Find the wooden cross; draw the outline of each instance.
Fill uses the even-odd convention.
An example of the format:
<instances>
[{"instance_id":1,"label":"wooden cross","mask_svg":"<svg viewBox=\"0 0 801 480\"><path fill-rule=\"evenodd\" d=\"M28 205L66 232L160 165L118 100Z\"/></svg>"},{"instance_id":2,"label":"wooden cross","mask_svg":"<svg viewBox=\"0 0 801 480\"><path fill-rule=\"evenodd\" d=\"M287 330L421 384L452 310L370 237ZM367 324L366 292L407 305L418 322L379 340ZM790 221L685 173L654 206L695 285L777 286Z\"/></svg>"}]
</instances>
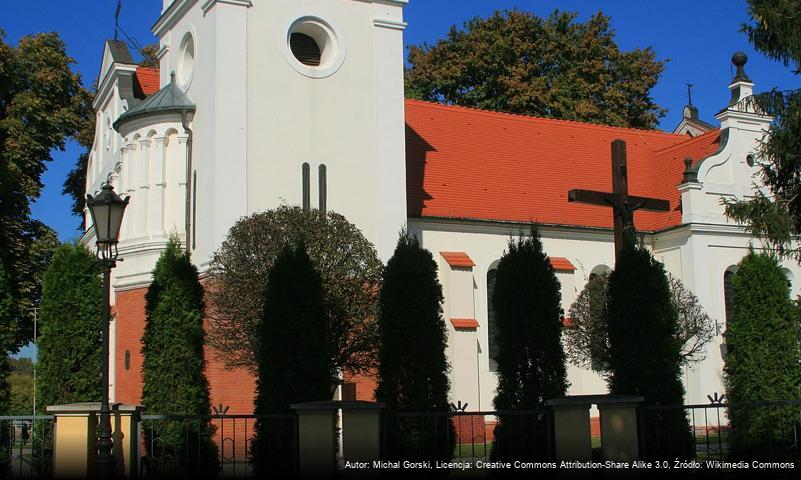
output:
<instances>
[{"instance_id":1,"label":"wooden cross","mask_svg":"<svg viewBox=\"0 0 801 480\"><path fill-rule=\"evenodd\" d=\"M626 148L625 141L618 139L612 142L612 193L579 189L573 189L568 192L568 201L595 205L612 206L614 215L614 235L616 259L618 258L625 244L635 244L634 212L639 209L654 211L669 211L670 205L668 200L628 195Z\"/></svg>"}]
</instances>

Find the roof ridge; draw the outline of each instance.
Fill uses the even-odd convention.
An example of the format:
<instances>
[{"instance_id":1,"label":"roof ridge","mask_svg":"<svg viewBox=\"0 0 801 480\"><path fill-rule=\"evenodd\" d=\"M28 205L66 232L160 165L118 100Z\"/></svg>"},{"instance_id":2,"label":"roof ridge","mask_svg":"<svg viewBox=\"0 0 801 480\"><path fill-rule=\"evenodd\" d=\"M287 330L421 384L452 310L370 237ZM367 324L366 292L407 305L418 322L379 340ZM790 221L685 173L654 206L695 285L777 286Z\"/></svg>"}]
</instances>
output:
<instances>
[{"instance_id":1,"label":"roof ridge","mask_svg":"<svg viewBox=\"0 0 801 480\"><path fill-rule=\"evenodd\" d=\"M510 112L489 110L480 108L460 105L448 104L424 100L406 98L405 101L445 109L458 109L465 110L489 116L505 116L527 121L540 121L571 124L579 126L601 129L608 129L628 131L634 132L640 134L644 133L651 134L662 137L668 137L676 139L684 136L660 130L651 130L632 127L624 127L578 121L523 114Z\"/></svg>"},{"instance_id":2,"label":"roof ridge","mask_svg":"<svg viewBox=\"0 0 801 480\"><path fill-rule=\"evenodd\" d=\"M696 143L700 143L700 139L706 139L707 136L715 135L719 135L721 129L719 127L715 128L715 129L698 136L690 138L682 142L667 146L663 148L659 149L654 152L656 155L660 155L672 149L684 147Z\"/></svg>"}]
</instances>

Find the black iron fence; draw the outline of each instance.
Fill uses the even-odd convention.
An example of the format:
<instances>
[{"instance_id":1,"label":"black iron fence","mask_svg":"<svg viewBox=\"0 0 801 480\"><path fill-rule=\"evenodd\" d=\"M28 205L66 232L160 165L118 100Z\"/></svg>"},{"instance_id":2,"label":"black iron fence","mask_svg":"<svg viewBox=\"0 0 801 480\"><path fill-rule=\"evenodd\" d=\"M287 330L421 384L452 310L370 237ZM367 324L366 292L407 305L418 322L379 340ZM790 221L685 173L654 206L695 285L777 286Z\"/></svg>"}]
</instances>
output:
<instances>
[{"instance_id":1,"label":"black iron fence","mask_svg":"<svg viewBox=\"0 0 801 480\"><path fill-rule=\"evenodd\" d=\"M143 415L140 424L141 452L139 469L143 478L163 478L189 474L204 477L233 478L254 478L257 471L268 473L274 471L286 474L297 472L297 415L231 415L187 416ZM257 439L257 430L263 432L262 439Z\"/></svg>"},{"instance_id":2,"label":"black iron fence","mask_svg":"<svg viewBox=\"0 0 801 480\"><path fill-rule=\"evenodd\" d=\"M0 478L17 479L30 479L51 478L53 472L54 416L0 416Z\"/></svg>"},{"instance_id":3,"label":"black iron fence","mask_svg":"<svg viewBox=\"0 0 801 480\"><path fill-rule=\"evenodd\" d=\"M548 461L554 459L553 430L553 418L549 409L530 411L431 412L385 412L382 417L382 458L386 461L400 461L415 464L428 461L432 466L435 461L456 463L454 469L481 469L483 464L494 461L517 460Z\"/></svg>"},{"instance_id":4,"label":"black iron fence","mask_svg":"<svg viewBox=\"0 0 801 480\"><path fill-rule=\"evenodd\" d=\"M729 404L720 403L674 406L644 406L639 408L640 451L645 458L658 459L687 459L706 461L717 461L760 460L780 462L784 461L801 463L801 401L786 401L782 402L756 402Z\"/></svg>"}]
</instances>

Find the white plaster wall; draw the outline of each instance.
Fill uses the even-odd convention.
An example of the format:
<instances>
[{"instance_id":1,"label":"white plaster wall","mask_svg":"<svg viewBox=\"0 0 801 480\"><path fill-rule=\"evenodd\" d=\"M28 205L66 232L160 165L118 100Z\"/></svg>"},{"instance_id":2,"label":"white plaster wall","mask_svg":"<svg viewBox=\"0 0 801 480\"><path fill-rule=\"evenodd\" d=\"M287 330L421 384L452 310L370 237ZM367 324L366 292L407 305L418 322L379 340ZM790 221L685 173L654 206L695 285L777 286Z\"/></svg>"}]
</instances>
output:
<instances>
[{"instance_id":1,"label":"white plaster wall","mask_svg":"<svg viewBox=\"0 0 801 480\"><path fill-rule=\"evenodd\" d=\"M403 92L402 7L349 0L276 0L256 3L248 12L247 127L248 144L247 187L248 213L273 208L281 204L298 205L302 202L301 164L310 163L312 206L318 203L318 165L327 165L327 208L342 214L357 226L376 247L381 258L386 260L394 249L398 232L406 221ZM336 33L345 60L335 72L324 78L309 78L290 64L295 61L285 49L288 28L293 21L303 16L314 16L328 23ZM375 19L397 24L390 28Z\"/></svg>"},{"instance_id":2,"label":"white plaster wall","mask_svg":"<svg viewBox=\"0 0 801 480\"><path fill-rule=\"evenodd\" d=\"M465 223L429 221L420 219L409 219L409 231L420 238L423 246L440 260L440 276L446 298L443 306L449 333L448 358L452 365L457 365L452 374L451 401L468 401L476 397L475 392L480 392L479 398L469 406L467 410L491 409L497 386L497 375L489 370L487 322L487 289L486 280L488 271L496 266L507 247L510 236L514 236L527 226L508 225L489 223ZM592 270L599 265L614 266L612 232L574 231L557 230L542 228L541 233L546 253L551 256L565 257L577 267L574 273L556 273L562 287L562 308L566 311L586 282ZM450 325L448 314L453 309L451 293L454 278L448 278L449 268L440 255L440 251L458 251L467 253L476 264L472 271L475 282L474 299L475 317L480 325L475 332L457 331ZM568 370L569 394L606 393L607 389L604 380L598 375L588 370L570 366ZM469 371L461 366L478 364ZM470 341L468 335L476 340Z\"/></svg>"}]
</instances>

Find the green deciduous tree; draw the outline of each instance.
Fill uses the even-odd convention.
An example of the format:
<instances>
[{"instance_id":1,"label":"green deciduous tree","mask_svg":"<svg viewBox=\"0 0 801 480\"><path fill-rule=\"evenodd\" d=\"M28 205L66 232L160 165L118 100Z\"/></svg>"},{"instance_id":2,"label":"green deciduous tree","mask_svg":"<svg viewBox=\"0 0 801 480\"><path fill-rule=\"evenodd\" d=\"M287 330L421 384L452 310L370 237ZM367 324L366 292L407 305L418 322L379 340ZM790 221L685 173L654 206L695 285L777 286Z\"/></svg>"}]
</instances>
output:
<instances>
[{"instance_id":1,"label":"green deciduous tree","mask_svg":"<svg viewBox=\"0 0 801 480\"><path fill-rule=\"evenodd\" d=\"M258 374L255 410L256 415L291 413L290 405L294 403L331 400L336 376L331 361L330 330L325 306L322 279L308 254L303 242L294 247L285 246L276 259L270 271L262 310L262 320L257 328L258 354ZM292 469L294 458L280 449L292 441L292 432L287 422L268 418L259 418L256 423L256 434L252 452L255 460L257 476L261 478L271 471L285 471Z\"/></svg>"},{"instance_id":2,"label":"green deciduous tree","mask_svg":"<svg viewBox=\"0 0 801 480\"><path fill-rule=\"evenodd\" d=\"M2 262L0 260L0 345L8 345L9 342L10 330L7 326L11 323L14 313L13 295L10 287L9 280ZM0 415L8 414L11 404L11 389L9 381L9 376L11 372L8 355L5 349L0 349Z\"/></svg>"},{"instance_id":3,"label":"green deciduous tree","mask_svg":"<svg viewBox=\"0 0 801 480\"><path fill-rule=\"evenodd\" d=\"M37 270L41 263L35 258L37 251L44 250L36 245L40 240L49 245L51 254L55 234L42 224L30 219L30 204L41 194L42 184L41 177L54 149L64 149L66 138L75 136L82 123L90 114L90 96L81 85L80 77L71 71L70 66L74 61L67 56L64 44L56 33L43 33L21 38L16 47L5 43L5 33L0 29L0 258L6 267L15 301L16 310L12 319L14 335L12 346L2 346L14 350L30 341L32 333L32 316L28 310L38 304L40 279L44 269Z\"/></svg>"},{"instance_id":4,"label":"green deciduous tree","mask_svg":"<svg viewBox=\"0 0 801 480\"><path fill-rule=\"evenodd\" d=\"M152 414L197 416L210 414L209 386L205 375L204 338L204 312L203 289L198 278L198 272L176 238L172 238L157 262L153 274L153 280L146 295L146 323L142 341L143 364L142 369L143 385L142 404L146 412ZM208 422L199 420L169 422L160 436L163 448L150 454L160 456L158 464L151 464L151 471L163 476L174 475L178 469L183 472L192 471L205 475L216 471L216 448L208 436L210 429Z\"/></svg>"},{"instance_id":5,"label":"green deciduous tree","mask_svg":"<svg viewBox=\"0 0 801 480\"><path fill-rule=\"evenodd\" d=\"M565 344L569 361L578 366L588 368L601 373L608 373L608 337L605 317L608 292L608 275L592 276L569 309L570 326L565 331ZM678 278L668 274L672 302L679 316L678 342L681 346L681 362L684 367L704 361L706 345L716 336L716 324L704 311L698 299Z\"/></svg>"},{"instance_id":6,"label":"green deciduous tree","mask_svg":"<svg viewBox=\"0 0 801 480\"><path fill-rule=\"evenodd\" d=\"M9 415L31 415L33 411L33 393L34 389L33 374L33 361L29 358L12 359L10 360L11 372L9 379L9 383L11 387L11 402L9 410Z\"/></svg>"},{"instance_id":7,"label":"green deciduous tree","mask_svg":"<svg viewBox=\"0 0 801 480\"><path fill-rule=\"evenodd\" d=\"M382 265L373 246L354 225L335 212L305 211L298 207L282 206L273 210L254 214L239 221L233 226L223 244L214 255L209 270L209 303L215 307L210 313L209 341L228 366L247 368L255 373L256 329L263 312L265 288L269 285L268 274L284 245L293 245L303 240L315 267L321 273L332 344L332 364L344 372L354 374L367 373L375 366L376 348L376 317L377 291L380 285Z\"/></svg>"},{"instance_id":8,"label":"green deciduous tree","mask_svg":"<svg viewBox=\"0 0 801 480\"><path fill-rule=\"evenodd\" d=\"M564 353L561 342L562 316L560 286L555 273L543 249L538 230L533 227L531 233L511 240L498 265L495 289L492 301L496 314L498 355L497 360L498 385L494 405L497 411L522 410L536 410L544 408L546 400L564 396L568 385ZM544 417L500 417L495 429L492 459L504 460L528 458L546 458L548 454L548 428Z\"/></svg>"},{"instance_id":9,"label":"green deciduous tree","mask_svg":"<svg viewBox=\"0 0 801 480\"><path fill-rule=\"evenodd\" d=\"M801 249L792 240L801 234L801 177L797 174L801 167L801 90L779 91L775 89L765 93L756 95L749 100L759 111L774 118L769 135L764 138L759 148L758 160L762 181L768 189L768 193L759 191L751 198L739 201L726 200L726 214L737 222L746 225L752 235L765 238L768 245L779 254L791 257L801 262ZM801 74L801 24L798 13L801 9L801 0L748 0L748 9L752 21L742 28L757 50L787 66L792 65L797 74Z\"/></svg>"},{"instance_id":10,"label":"green deciduous tree","mask_svg":"<svg viewBox=\"0 0 801 480\"><path fill-rule=\"evenodd\" d=\"M65 244L56 251L52 263L44 275L38 343L37 398L42 405L52 405L100 400L102 289L99 266L96 257L82 245Z\"/></svg>"},{"instance_id":11,"label":"green deciduous tree","mask_svg":"<svg viewBox=\"0 0 801 480\"><path fill-rule=\"evenodd\" d=\"M664 67L664 62L655 60L655 53L649 48L622 52L614 41L614 31L610 26L610 18L599 12L583 23L575 21L577 14L555 11L545 19L528 12L513 10L498 12L485 19L475 18L465 23L464 29L451 28L446 38L432 45L412 46L409 53L409 67L406 73L406 91L408 97L493 110L638 128L655 128L664 111L649 96Z\"/></svg>"},{"instance_id":12,"label":"green deciduous tree","mask_svg":"<svg viewBox=\"0 0 801 480\"><path fill-rule=\"evenodd\" d=\"M610 276L607 310L607 324L609 340L608 362L610 371L608 381L611 393L642 396L646 405L682 405L684 392L681 380L681 344L679 338L678 312L671 299L669 283L663 265L654 259L650 252L643 247L628 245L622 251ZM650 457L683 458L690 453L691 439L689 425L682 409L651 412L646 419L645 455Z\"/></svg>"},{"instance_id":13,"label":"green deciduous tree","mask_svg":"<svg viewBox=\"0 0 801 480\"><path fill-rule=\"evenodd\" d=\"M801 399L801 327L798 314L790 298L790 286L777 261L769 256L751 251L740 263L732 281L734 290L733 314L726 331L727 350L725 376L728 401L733 404L753 402L793 400ZM738 458L790 458L788 450L793 445L793 429L792 418L798 418L798 408L743 408L729 408L732 431L732 454Z\"/></svg>"},{"instance_id":14,"label":"green deciduous tree","mask_svg":"<svg viewBox=\"0 0 801 480\"><path fill-rule=\"evenodd\" d=\"M448 395L449 391L448 364L445 355L447 344L447 334L442 312L443 292L437 276L437 266L428 250L423 249L416 238L402 231L395 250L384 271L379 304L379 328L380 348L376 399L392 411L449 412ZM420 457L443 460L451 458L455 439L453 426L445 417L396 418L386 441L392 456L398 458Z\"/></svg>"}]
</instances>

